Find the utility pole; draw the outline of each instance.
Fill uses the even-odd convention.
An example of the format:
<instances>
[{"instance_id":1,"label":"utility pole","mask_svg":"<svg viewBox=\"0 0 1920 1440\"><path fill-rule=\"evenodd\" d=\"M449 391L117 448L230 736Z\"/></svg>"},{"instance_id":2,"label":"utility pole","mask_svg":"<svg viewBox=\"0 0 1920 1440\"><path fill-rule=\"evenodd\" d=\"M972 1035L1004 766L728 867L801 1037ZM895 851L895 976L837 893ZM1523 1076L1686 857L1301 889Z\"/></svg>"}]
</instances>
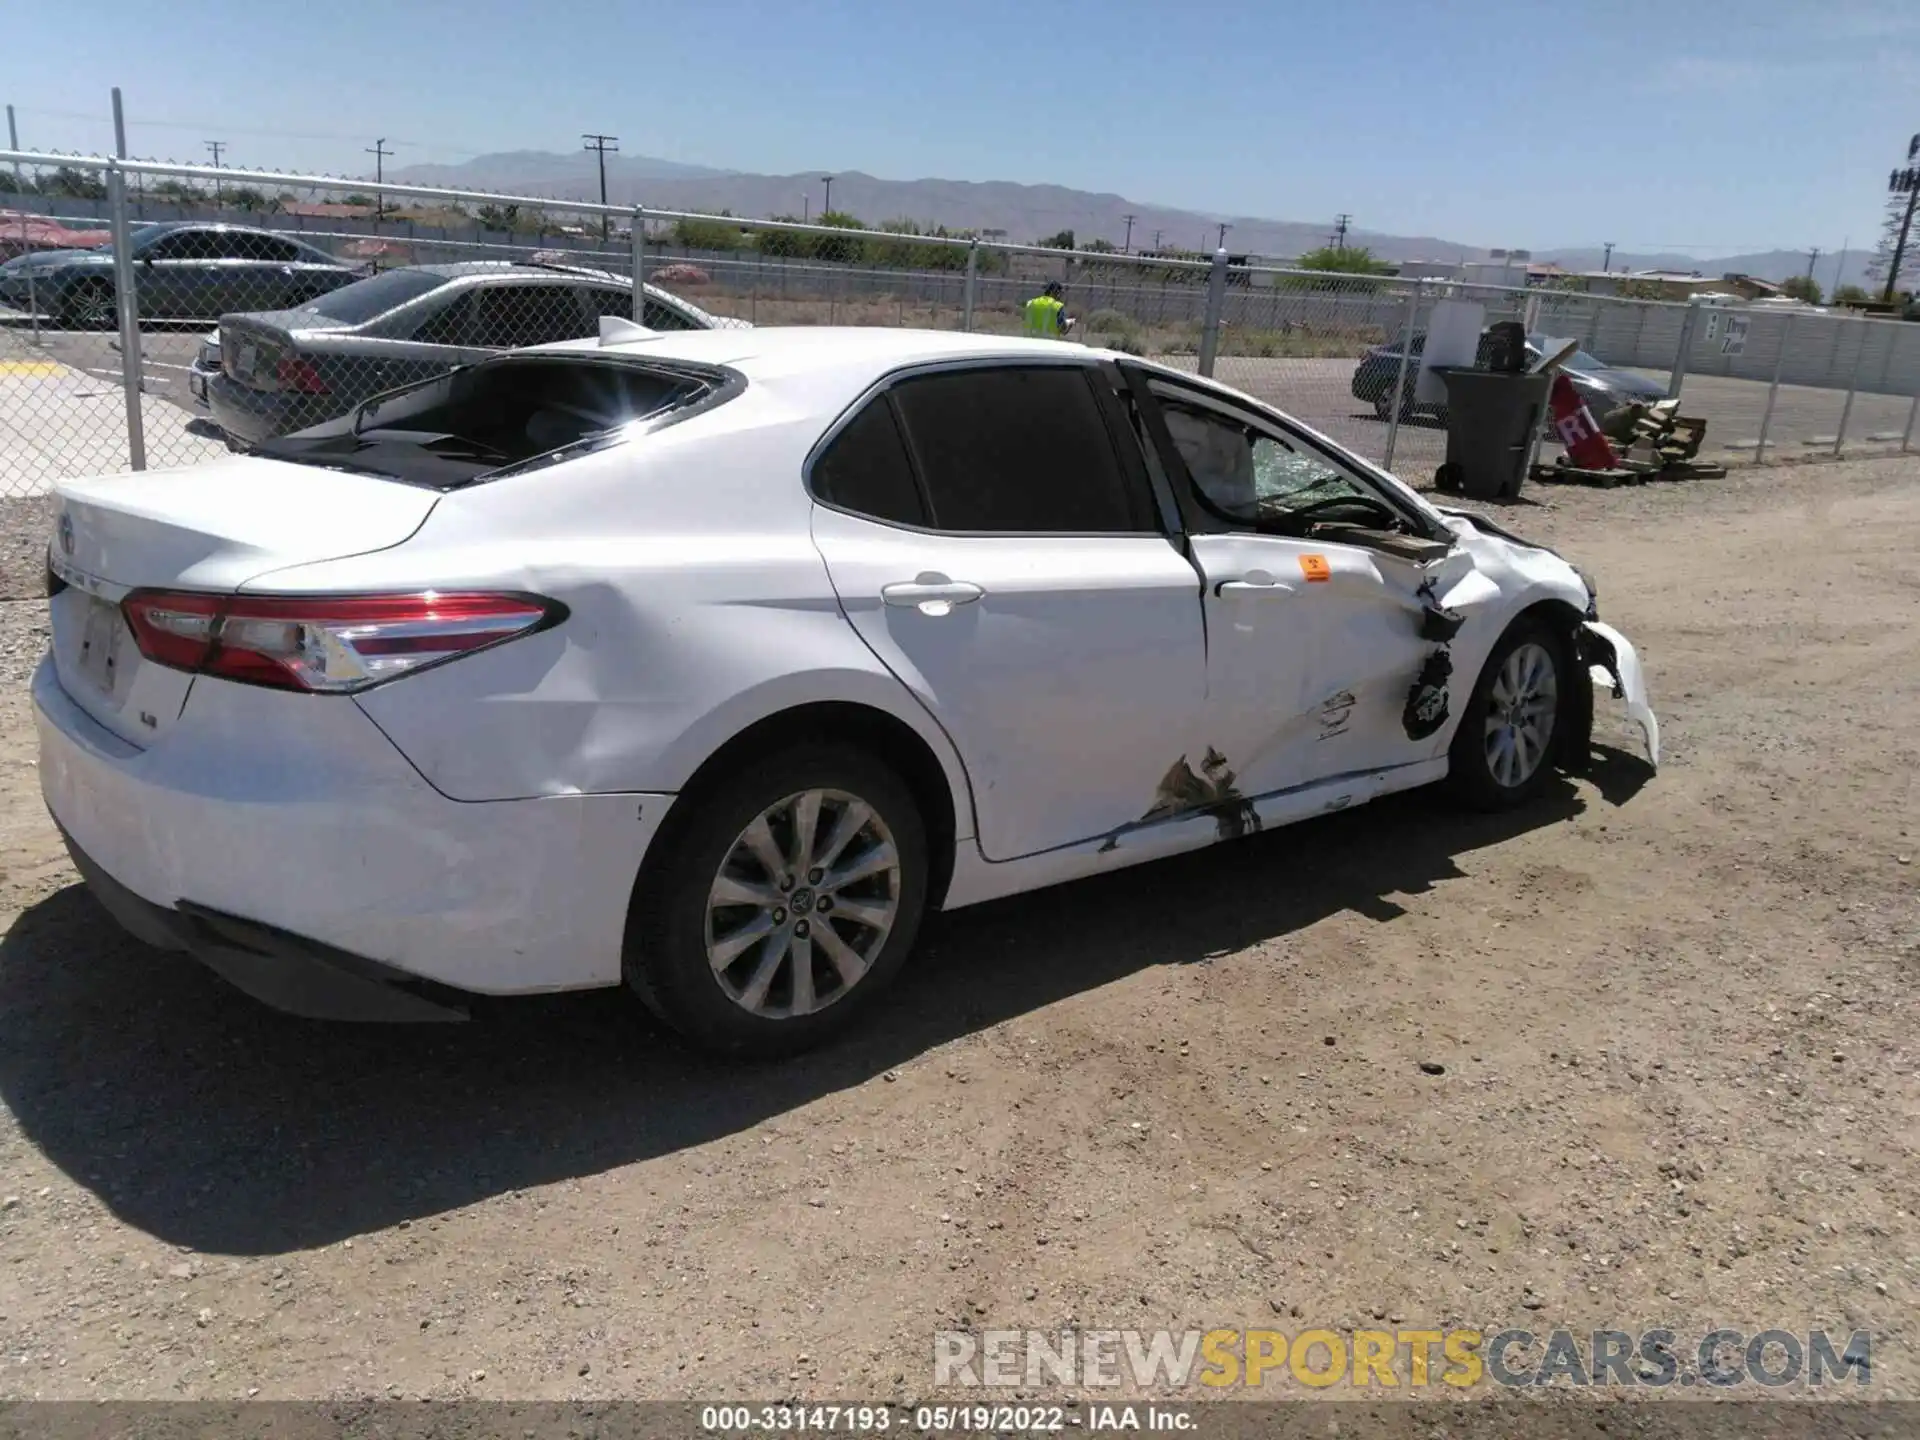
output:
<instances>
[{"instance_id":1,"label":"utility pole","mask_svg":"<svg viewBox=\"0 0 1920 1440\"><path fill-rule=\"evenodd\" d=\"M1158 252L1160 248L1164 231L1160 229L1155 229L1153 236L1153 246L1155 251Z\"/></svg>"},{"instance_id":2,"label":"utility pole","mask_svg":"<svg viewBox=\"0 0 1920 1440\"><path fill-rule=\"evenodd\" d=\"M1221 221L1218 225L1218 236L1216 245L1216 249L1224 249L1224 244L1225 234L1232 228L1231 224Z\"/></svg>"},{"instance_id":3,"label":"utility pole","mask_svg":"<svg viewBox=\"0 0 1920 1440\"><path fill-rule=\"evenodd\" d=\"M213 168L219 169L221 165L222 152L226 147L225 141L209 140L204 143L206 148L211 152ZM222 198L221 181L217 176L214 182L216 207L222 204Z\"/></svg>"},{"instance_id":4,"label":"utility pole","mask_svg":"<svg viewBox=\"0 0 1920 1440\"><path fill-rule=\"evenodd\" d=\"M1350 214L1343 212L1336 217L1335 228L1330 242L1335 249L1345 250L1346 242L1349 226L1352 218Z\"/></svg>"},{"instance_id":5,"label":"utility pole","mask_svg":"<svg viewBox=\"0 0 1920 1440\"><path fill-rule=\"evenodd\" d=\"M383 212L382 186L384 177L383 166L385 154L393 153L385 147L384 137L376 140L375 146L367 148L364 153L374 154L376 161L375 218L376 224Z\"/></svg>"},{"instance_id":6,"label":"utility pole","mask_svg":"<svg viewBox=\"0 0 1920 1440\"><path fill-rule=\"evenodd\" d=\"M1891 195L1906 194L1906 202L1881 298L1884 304L1892 302L1899 280L1917 204L1920 200L1920 169L1911 164L1905 169L1892 171L1888 189ZM1908 156L1910 162L1920 158L1920 134L1910 141Z\"/></svg>"},{"instance_id":7,"label":"utility pole","mask_svg":"<svg viewBox=\"0 0 1920 1440\"><path fill-rule=\"evenodd\" d=\"M1128 213L1121 217L1125 224L1125 238L1123 242L1123 254L1130 253L1130 243L1131 231L1138 217L1134 214ZM8 111L11 115L11 106Z\"/></svg>"},{"instance_id":8,"label":"utility pole","mask_svg":"<svg viewBox=\"0 0 1920 1440\"><path fill-rule=\"evenodd\" d=\"M834 178L831 174L822 176L825 193L823 203L823 218L831 212L831 185Z\"/></svg>"},{"instance_id":9,"label":"utility pole","mask_svg":"<svg viewBox=\"0 0 1920 1440\"><path fill-rule=\"evenodd\" d=\"M606 154L611 150L618 154L617 137L609 134L583 133L584 149L596 151L598 162L599 186L599 199L603 208L608 202L605 165ZM601 226L603 245L610 237L610 217L603 211L601 218Z\"/></svg>"},{"instance_id":10,"label":"utility pole","mask_svg":"<svg viewBox=\"0 0 1920 1440\"><path fill-rule=\"evenodd\" d=\"M1811 247L1806 275L1810 281L1813 277L1815 264L1821 252L1819 247Z\"/></svg>"},{"instance_id":11,"label":"utility pole","mask_svg":"<svg viewBox=\"0 0 1920 1440\"><path fill-rule=\"evenodd\" d=\"M810 194L803 193L803 223L810 223Z\"/></svg>"},{"instance_id":12,"label":"utility pole","mask_svg":"<svg viewBox=\"0 0 1920 1440\"><path fill-rule=\"evenodd\" d=\"M14 107L9 103L6 108L9 143L9 149L16 151L20 149ZM13 165L16 193L24 192L24 183L20 164L17 160Z\"/></svg>"},{"instance_id":13,"label":"utility pole","mask_svg":"<svg viewBox=\"0 0 1920 1440\"><path fill-rule=\"evenodd\" d=\"M1615 248L1615 242L1604 242L1603 265L1603 274L1610 272L1610 264L1611 256Z\"/></svg>"},{"instance_id":14,"label":"utility pole","mask_svg":"<svg viewBox=\"0 0 1920 1440\"><path fill-rule=\"evenodd\" d=\"M1843 282L1844 274L1844 268L1850 248L1850 234L1843 239L1843 245L1837 262L1831 295L1839 290Z\"/></svg>"}]
</instances>

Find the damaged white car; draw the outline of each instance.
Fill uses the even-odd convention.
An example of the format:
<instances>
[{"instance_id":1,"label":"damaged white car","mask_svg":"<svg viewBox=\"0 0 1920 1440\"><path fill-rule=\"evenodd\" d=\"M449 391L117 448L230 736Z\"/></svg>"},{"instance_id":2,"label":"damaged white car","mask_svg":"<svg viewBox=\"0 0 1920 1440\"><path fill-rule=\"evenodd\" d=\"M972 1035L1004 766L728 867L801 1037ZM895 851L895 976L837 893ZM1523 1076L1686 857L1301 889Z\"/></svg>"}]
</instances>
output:
<instances>
[{"instance_id":1,"label":"damaged white car","mask_svg":"<svg viewBox=\"0 0 1920 1440\"><path fill-rule=\"evenodd\" d=\"M790 1052L854 1021L908 960L923 915L1153 859L1444 779L1476 806L1517 806L1587 759L1596 686L1623 700L1657 762L1657 730L1634 649L1597 618L1593 586L1560 557L1425 499L1282 415L1214 383L1097 350L975 336L866 329L651 333L608 320L601 339L512 353L370 402L341 420L194 468L66 483L49 552L53 647L34 678L45 798L90 886L136 936L190 952L268 1004L331 1018L457 1018L467 997L622 984L697 1043L736 1053Z\"/></svg>"}]
</instances>

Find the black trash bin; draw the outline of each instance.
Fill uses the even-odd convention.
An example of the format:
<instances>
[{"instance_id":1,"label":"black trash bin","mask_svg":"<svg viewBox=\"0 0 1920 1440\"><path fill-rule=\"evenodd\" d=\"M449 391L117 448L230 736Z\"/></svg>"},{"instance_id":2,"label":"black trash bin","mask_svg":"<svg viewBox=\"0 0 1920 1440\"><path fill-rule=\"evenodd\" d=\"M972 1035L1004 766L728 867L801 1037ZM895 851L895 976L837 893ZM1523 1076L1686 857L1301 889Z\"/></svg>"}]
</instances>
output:
<instances>
[{"instance_id":1,"label":"black trash bin","mask_svg":"<svg viewBox=\"0 0 1920 1440\"><path fill-rule=\"evenodd\" d=\"M1466 367L1434 367L1447 387L1447 458L1436 474L1436 484L1444 491L1481 499L1513 498L1519 494L1550 391L1551 376L1505 373Z\"/></svg>"}]
</instances>

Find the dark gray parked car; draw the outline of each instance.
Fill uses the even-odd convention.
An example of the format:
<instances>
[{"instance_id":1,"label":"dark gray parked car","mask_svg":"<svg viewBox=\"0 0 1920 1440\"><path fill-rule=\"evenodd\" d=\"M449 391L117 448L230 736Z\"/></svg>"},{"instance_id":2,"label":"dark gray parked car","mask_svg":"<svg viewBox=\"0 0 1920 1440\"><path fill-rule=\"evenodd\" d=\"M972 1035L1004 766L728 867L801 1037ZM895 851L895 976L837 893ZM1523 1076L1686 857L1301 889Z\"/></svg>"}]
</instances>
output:
<instances>
[{"instance_id":1,"label":"dark gray parked car","mask_svg":"<svg viewBox=\"0 0 1920 1440\"><path fill-rule=\"evenodd\" d=\"M141 320L210 318L234 310L296 306L354 282L368 272L345 264L313 246L267 230L226 224L158 223L141 226L129 239ZM11 264L0 281L0 300L17 307L33 304L67 328L105 330L116 323L114 258L110 250L50 252Z\"/></svg>"},{"instance_id":2,"label":"dark gray parked car","mask_svg":"<svg viewBox=\"0 0 1920 1440\"><path fill-rule=\"evenodd\" d=\"M274 312L225 315L217 334L204 341L189 378L190 389L234 445L252 445L335 417L379 394L505 350L594 335L601 315L632 318L632 288L628 278L604 272L537 263L468 262L405 267L384 272L297 308ZM731 328L745 323L715 316L649 285L644 324L658 330Z\"/></svg>"},{"instance_id":3,"label":"dark gray parked car","mask_svg":"<svg viewBox=\"0 0 1920 1440\"><path fill-rule=\"evenodd\" d=\"M1609 366L1583 350L1576 350L1561 366L1596 421L1620 406L1632 402L1649 402L1664 398L1667 389L1663 383L1633 371ZM1398 340L1367 350L1352 376L1351 391L1356 398L1372 405L1379 419L1388 420L1393 402L1392 393L1401 372ZM1418 413L1430 413L1443 423L1447 414L1445 403L1422 404L1415 401L1415 386L1426 335L1422 332L1413 335L1401 398L1401 419L1410 419ZM1544 350L1558 346L1538 334L1526 336L1526 361L1530 368L1545 358ZM1475 364L1485 367L1490 351L1490 339L1483 333Z\"/></svg>"}]
</instances>

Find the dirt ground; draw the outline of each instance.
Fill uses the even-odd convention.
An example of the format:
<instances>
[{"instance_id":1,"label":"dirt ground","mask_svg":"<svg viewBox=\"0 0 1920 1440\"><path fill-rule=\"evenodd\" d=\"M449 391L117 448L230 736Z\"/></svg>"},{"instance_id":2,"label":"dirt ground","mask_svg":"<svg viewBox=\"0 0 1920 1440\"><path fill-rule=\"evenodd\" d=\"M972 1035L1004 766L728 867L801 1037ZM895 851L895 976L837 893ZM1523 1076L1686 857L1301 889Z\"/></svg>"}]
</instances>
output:
<instances>
[{"instance_id":1,"label":"dirt ground","mask_svg":"<svg viewBox=\"0 0 1920 1440\"><path fill-rule=\"evenodd\" d=\"M1664 728L1665 764L1649 777L1629 730L1603 701L1599 769L1518 817L1466 817L1416 794L1155 867L943 918L872 1033L783 1068L731 1070L685 1054L616 997L589 996L495 1005L471 1026L408 1030L322 1026L270 1015L191 964L126 940L78 887L39 804L24 679L45 637L39 602L0 603L0 906L0 1397L926 1397L939 1327L1479 1326L1873 1331L1873 1395L1918 1397L1920 866L1920 460L1741 470L1725 481L1608 491L1534 489L1502 522L1567 552L1599 579L1601 613L1642 646Z\"/></svg>"}]
</instances>

